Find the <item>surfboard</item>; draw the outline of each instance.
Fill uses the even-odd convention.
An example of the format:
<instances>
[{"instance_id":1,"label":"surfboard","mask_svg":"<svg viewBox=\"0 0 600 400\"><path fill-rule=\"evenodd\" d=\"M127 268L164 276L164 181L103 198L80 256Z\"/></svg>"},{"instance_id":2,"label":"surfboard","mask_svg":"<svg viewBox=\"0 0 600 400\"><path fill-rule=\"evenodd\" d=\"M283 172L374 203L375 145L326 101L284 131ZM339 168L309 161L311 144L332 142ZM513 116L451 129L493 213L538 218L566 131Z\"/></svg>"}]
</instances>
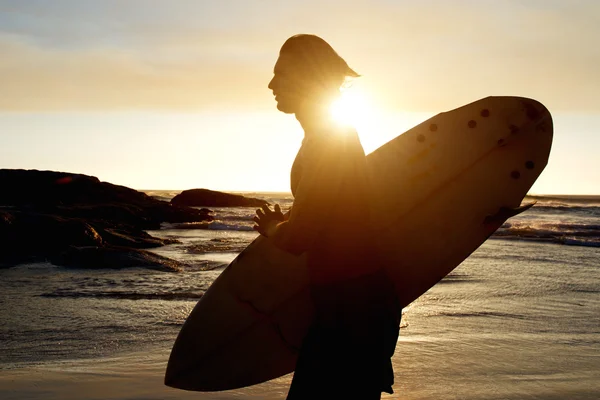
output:
<instances>
[{"instance_id":1,"label":"surfboard","mask_svg":"<svg viewBox=\"0 0 600 400\"><path fill-rule=\"evenodd\" d=\"M388 275L393 281L403 308L428 290L460 264L510 217L524 211L532 205L521 206L522 200L547 164L552 143L553 125L549 111L538 101L519 97L488 97L451 111L438 114L387 143L367 156L372 186L371 212L374 224L373 232ZM172 350L165 375L165 385L195 391L219 391L254 385L294 371L299 348L310 324L313 313L309 292L305 257L291 255L274 246L269 239L259 236L224 270L198 302L183 325Z\"/></svg>"}]
</instances>

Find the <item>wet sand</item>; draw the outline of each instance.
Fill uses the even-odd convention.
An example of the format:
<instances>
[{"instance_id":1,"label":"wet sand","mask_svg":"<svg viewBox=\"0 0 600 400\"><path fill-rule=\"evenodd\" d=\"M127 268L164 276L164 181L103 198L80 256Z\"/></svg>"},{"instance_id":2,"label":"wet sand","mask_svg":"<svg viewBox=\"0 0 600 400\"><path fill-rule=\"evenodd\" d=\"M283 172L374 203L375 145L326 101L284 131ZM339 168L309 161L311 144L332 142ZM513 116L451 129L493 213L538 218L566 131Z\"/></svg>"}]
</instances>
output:
<instances>
[{"instance_id":1,"label":"wet sand","mask_svg":"<svg viewBox=\"0 0 600 400\"><path fill-rule=\"evenodd\" d=\"M437 398L450 399L562 399L596 399L600 389L597 371L590 370L587 377L583 377L580 371L575 375L565 368L561 371L543 364L522 366L522 354L515 353L516 348L504 348L490 340L489 347L475 346L450 340L435 341L414 337L400 339L397 350L402 349L403 355L396 354L393 360L396 378L393 395L383 394L382 399L424 400ZM209 393L188 392L167 387L162 383L168 355L166 350L149 354L138 353L114 358L69 361L3 370L0 376L0 398L4 400L73 400L77 399L96 400L211 399L217 400L242 399L263 399L268 400L285 399L290 382L291 374L263 384L237 390ZM496 371L491 374L490 363L497 363ZM556 359L550 364L560 364L560 360Z\"/></svg>"},{"instance_id":2,"label":"wet sand","mask_svg":"<svg viewBox=\"0 0 600 400\"><path fill-rule=\"evenodd\" d=\"M198 399L278 399L285 398L290 377L285 377L263 384L241 390L213 393L188 392L167 387L163 383L163 379L168 353L156 354L151 355L133 354L124 357L90 360L83 360L55 363L5 370L0 373L0 398L4 400L35 400L39 399L74 400L78 399L95 400Z\"/></svg>"}]
</instances>

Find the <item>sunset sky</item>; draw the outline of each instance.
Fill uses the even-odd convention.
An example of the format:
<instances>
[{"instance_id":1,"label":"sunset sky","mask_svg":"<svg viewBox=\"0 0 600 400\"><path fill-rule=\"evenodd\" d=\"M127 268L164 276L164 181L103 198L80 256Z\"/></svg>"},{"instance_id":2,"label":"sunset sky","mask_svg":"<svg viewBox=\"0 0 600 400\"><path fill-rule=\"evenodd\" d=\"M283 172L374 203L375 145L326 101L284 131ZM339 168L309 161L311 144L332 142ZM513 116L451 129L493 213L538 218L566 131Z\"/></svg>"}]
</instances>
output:
<instances>
[{"instance_id":1,"label":"sunset sky","mask_svg":"<svg viewBox=\"0 0 600 400\"><path fill-rule=\"evenodd\" d=\"M294 118L277 112L271 92L267 88L281 44L294 33L313 33L324 37L361 76L351 89L361 96L363 114L355 121L366 151L370 151L427 118L490 95L514 95L534 98L545 104L553 114L555 125L554 145L548 167L531 191L537 194L600 194L600 1L556 0L387 1L381 0L331 1L327 0L199 1L176 0L64 1L0 1L0 168L48 169L90 174L107 181L140 189L185 189L199 187L221 190L253 190L288 191L289 170L303 134Z\"/></svg>"}]
</instances>

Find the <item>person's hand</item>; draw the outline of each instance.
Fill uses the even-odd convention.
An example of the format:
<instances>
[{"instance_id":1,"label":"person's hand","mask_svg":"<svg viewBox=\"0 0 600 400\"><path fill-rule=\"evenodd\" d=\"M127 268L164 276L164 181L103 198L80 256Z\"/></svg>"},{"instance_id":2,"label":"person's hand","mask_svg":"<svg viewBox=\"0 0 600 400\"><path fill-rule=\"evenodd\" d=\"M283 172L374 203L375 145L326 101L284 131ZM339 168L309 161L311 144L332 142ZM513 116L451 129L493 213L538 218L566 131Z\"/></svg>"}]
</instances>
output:
<instances>
[{"instance_id":1,"label":"person's hand","mask_svg":"<svg viewBox=\"0 0 600 400\"><path fill-rule=\"evenodd\" d=\"M278 204L274 205L274 211L271 210L267 204L256 210L256 215L253 219L256 224L253 229L257 231L264 236L269 237L275 230L277 226L280 222L284 221L284 216Z\"/></svg>"}]
</instances>

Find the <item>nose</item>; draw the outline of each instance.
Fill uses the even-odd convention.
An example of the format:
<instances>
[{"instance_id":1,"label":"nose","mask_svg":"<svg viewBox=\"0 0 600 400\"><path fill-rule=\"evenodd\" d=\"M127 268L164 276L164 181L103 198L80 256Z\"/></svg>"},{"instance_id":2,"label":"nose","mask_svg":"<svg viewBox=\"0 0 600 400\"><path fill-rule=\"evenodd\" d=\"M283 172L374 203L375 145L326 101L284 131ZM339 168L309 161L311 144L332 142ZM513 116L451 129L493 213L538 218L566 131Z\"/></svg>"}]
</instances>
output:
<instances>
[{"instance_id":1,"label":"nose","mask_svg":"<svg viewBox=\"0 0 600 400\"><path fill-rule=\"evenodd\" d=\"M275 85L275 78L276 80L275 75L271 80L268 85L268 89L272 90L273 91L274 91Z\"/></svg>"}]
</instances>

